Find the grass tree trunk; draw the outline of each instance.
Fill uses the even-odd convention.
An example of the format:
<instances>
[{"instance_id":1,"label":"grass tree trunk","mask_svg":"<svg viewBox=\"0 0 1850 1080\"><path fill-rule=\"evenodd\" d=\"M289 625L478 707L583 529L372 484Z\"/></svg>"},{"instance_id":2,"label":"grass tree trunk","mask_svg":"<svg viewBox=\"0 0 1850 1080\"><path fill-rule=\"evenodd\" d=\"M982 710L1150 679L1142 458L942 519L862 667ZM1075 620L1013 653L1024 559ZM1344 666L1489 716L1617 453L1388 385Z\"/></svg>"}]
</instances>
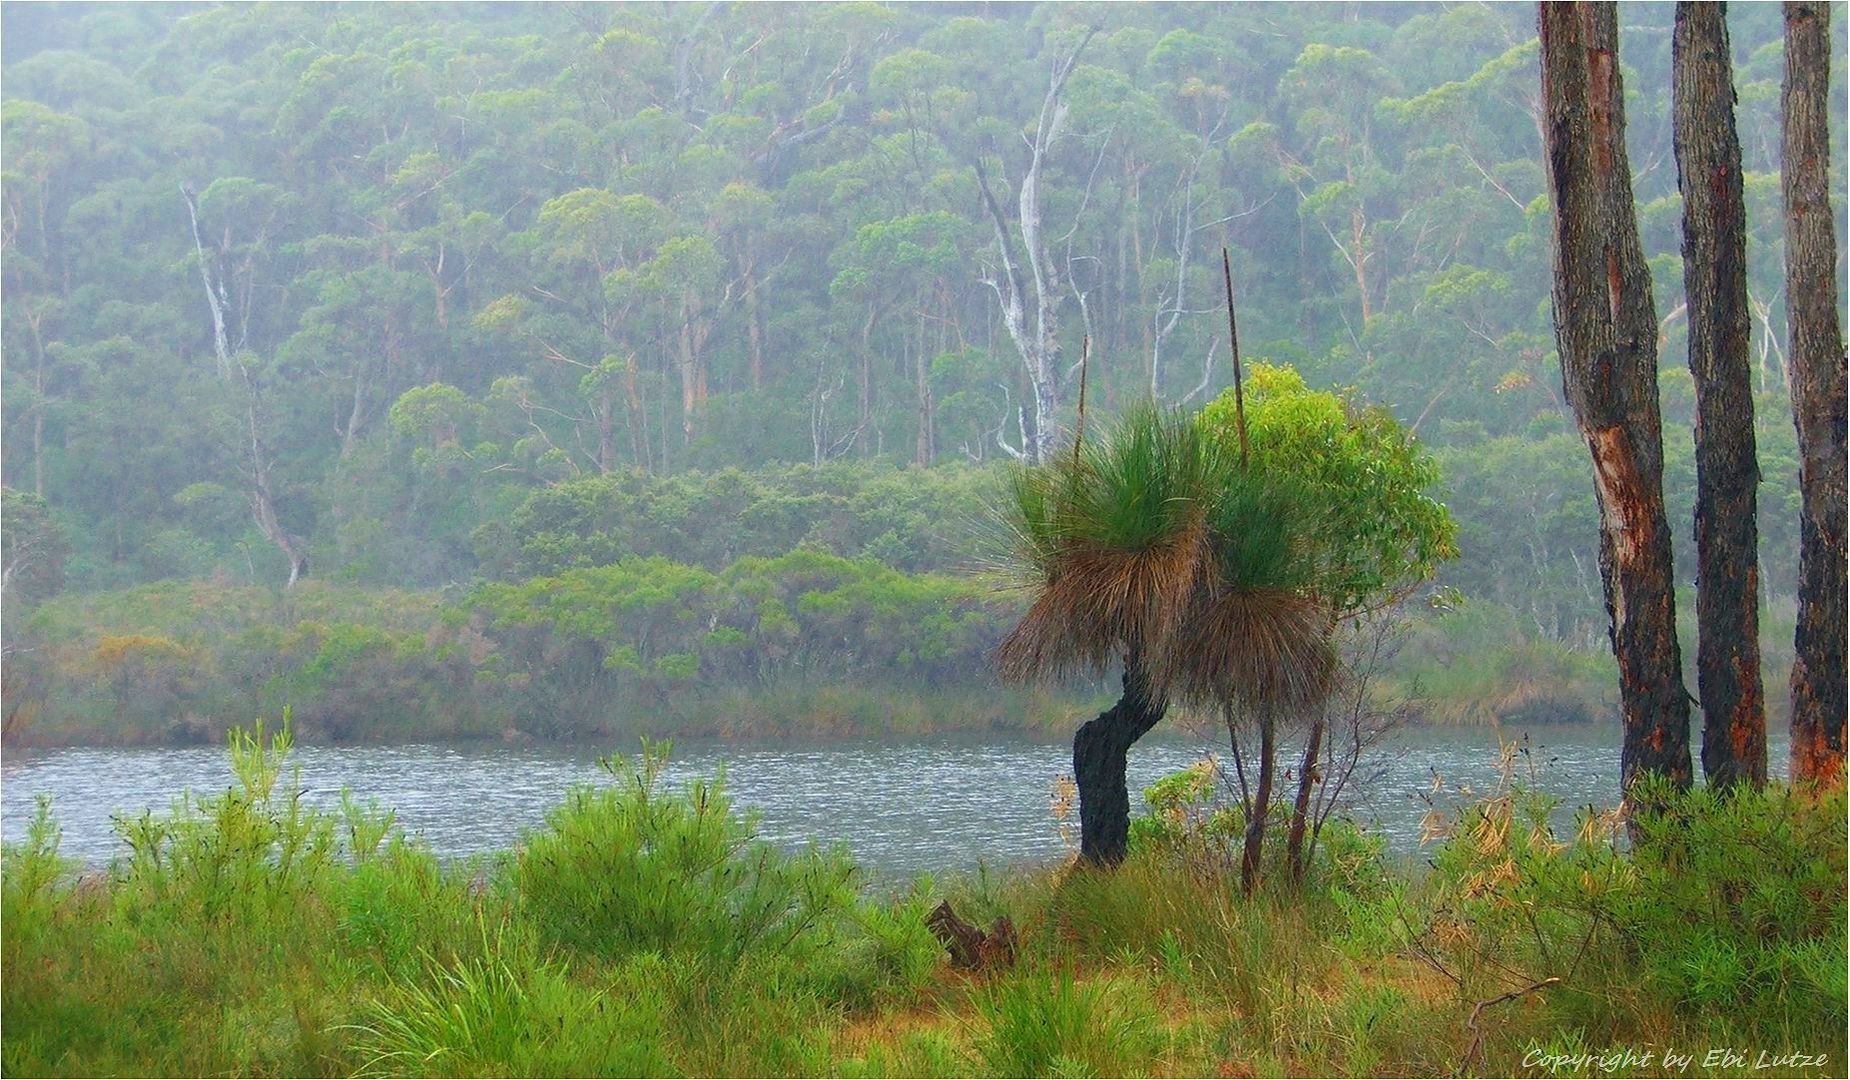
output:
<instances>
[{"instance_id":1,"label":"grass tree trunk","mask_svg":"<svg viewBox=\"0 0 1850 1080\"><path fill-rule=\"evenodd\" d=\"M1788 3L1784 5L1786 74L1782 97L1787 300L1792 379L1791 391L1798 439L1802 496L1800 572L1795 658L1791 675L1792 709L1791 773L1794 780L1833 780L1844 776L1846 708L1846 357L1837 307L1836 240L1828 195L1829 22L1829 7L1822 3Z\"/></svg>"},{"instance_id":2,"label":"grass tree trunk","mask_svg":"<svg viewBox=\"0 0 1850 1080\"><path fill-rule=\"evenodd\" d=\"M1600 560L1611 639L1619 669L1623 736L1620 777L1627 790L1642 773L1660 773L1683 785L1690 781L1689 698L1683 684L1674 608L1671 541L1661 490L1662 448L1657 388L1656 325L1649 273L1639 242L1626 148L1615 4L1541 3L1539 26L1548 182L1553 206L1554 316L1565 391L1591 455L1600 514Z\"/></svg>"},{"instance_id":3,"label":"grass tree trunk","mask_svg":"<svg viewBox=\"0 0 1850 1080\"><path fill-rule=\"evenodd\" d=\"M1695 435L1698 642L1697 677L1704 722L1701 753L1705 776L1712 785L1765 784L1767 770L1765 717L1759 653L1756 512L1757 467L1748 351L1751 326L1747 295L1745 210L1725 5L1683 1L1676 6L1673 58L1674 138L1684 210L1683 259L1689 326L1688 359L1697 400Z\"/></svg>"},{"instance_id":4,"label":"grass tree trunk","mask_svg":"<svg viewBox=\"0 0 1850 1080\"><path fill-rule=\"evenodd\" d=\"M1129 821L1129 799L1126 778L1128 749L1160 721L1166 710L1166 700L1153 690L1143 659L1135 650L1126 657L1121 697L1112 707L1080 727L1074 738L1074 774L1080 802L1081 860L1094 866L1116 866L1126 855Z\"/></svg>"},{"instance_id":5,"label":"grass tree trunk","mask_svg":"<svg viewBox=\"0 0 1850 1080\"><path fill-rule=\"evenodd\" d=\"M1276 764L1276 717L1270 709L1261 712L1259 719L1260 744L1258 772L1244 835L1241 869L1242 894L1251 895L1258 883Z\"/></svg>"}]
</instances>

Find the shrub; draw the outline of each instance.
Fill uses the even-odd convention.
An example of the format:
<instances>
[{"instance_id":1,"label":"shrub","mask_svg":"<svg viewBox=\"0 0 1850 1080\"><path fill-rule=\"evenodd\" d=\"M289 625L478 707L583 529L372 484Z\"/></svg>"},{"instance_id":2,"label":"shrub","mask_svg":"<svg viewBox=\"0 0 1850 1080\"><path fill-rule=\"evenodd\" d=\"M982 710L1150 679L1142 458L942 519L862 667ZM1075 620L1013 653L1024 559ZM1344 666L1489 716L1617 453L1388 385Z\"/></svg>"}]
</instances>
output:
<instances>
[{"instance_id":1,"label":"shrub","mask_svg":"<svg viewBox=\"0 0 1850 1080\"><path fill-rule=\"evenodd\" d=\"M841 853L810 850L790 856L755 838L755 817L734 817L721 777L691 782L679 797L659 790L666 749L645 743L641 758L607 757L600 764L617 783L608 787L576 786L548 816L545 828L528 836L515 861L514 878L522 905L549 939L577 950L613 957L649 950L691 954L729 966L753 951L788 951L813 947L833 932L852 902L854 868Z\"/></svg>"},{"instance_id":2,"label":"shrub","mask_svg":"<svg viewBox=\"0 0 1850 1080\"><path fill-rule=\"evenodd\" d=\"M1636 815L1631 887L1613 898L1607 911L1633 948L1652 988L1668 1001L1683 1001L1718 1014L1785 1014L1804 1025L1842 1025L1845 1016L1846 806L1842 788L1819 797L1781 785L1722 793L1703 786L1678 794L1653 782L1634 791L1633 799L1649 809Z\"/></svg>"},{"instance_id":3,"label":"shrub","mask_svg":"<svg viewBox=\"0 0 1850 1080\"><path fill-rule=\"evenodd\" d=\"M1684 791L1648 779L1633 791L1632 839L1627 843L1617 815L1582 812L1573 836L1558 837L1549 820L1556 801L1516 784L1464 808L1433 858L1429 921L1420 946L1453 972L1495 972L1503 990L1553 977L1568 991L1560 999L1570 1011L1585 1008L1587 1022L1605 1021L1639 989L1659 1008L1759 1027L1763 1035L1799 1030L1843 1033L1845 1013L1846 809L1842 790L1820 796L1779 785L1721 793L1703 786Z\"/></svg>"},{"instance_id":4,"label":"shrub","mask_svg":"<svg viewBox=\"0 0 1850 1080\"><path fill-rule=\"evenodd\" d=\"M353 1027L353 1051L363 1058L362 1075L505 1076L575 1074L590 1061L618 1076L666 1075L672 1071L652 1030L660 1030L663 1002L653 987L630 981L620 1009L606 1009L606 992L589 990L569 979L565 963L541 958L529 938L498 926L493 933L481 922L479 952L446 964L430 959L414 978L391 981L384 993L369 1003L367 1021Z\"/></svg>"}]
</instances>

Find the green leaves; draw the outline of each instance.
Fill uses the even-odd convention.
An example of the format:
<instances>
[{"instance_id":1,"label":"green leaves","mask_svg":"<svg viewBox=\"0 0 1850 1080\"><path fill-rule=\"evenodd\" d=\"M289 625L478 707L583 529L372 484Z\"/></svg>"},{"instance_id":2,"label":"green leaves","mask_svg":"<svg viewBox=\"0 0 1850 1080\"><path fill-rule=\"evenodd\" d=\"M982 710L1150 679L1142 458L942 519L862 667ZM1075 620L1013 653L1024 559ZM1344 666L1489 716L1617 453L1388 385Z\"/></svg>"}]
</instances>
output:
<instances>
[{"instance_id":1,"label":"green leaves","mask_svg":"<svg viewBox=\"0 0 1850 1080\"><path fill-rule=\"evenodd\" d=\"M1432 493L1439 479L1438 467L1413 437L1383 408L1362 406L1331 391L1313 391L1295 371L1261 362L1249 367L1246 407L1252 470L1282 487L1304 515L1316 590L1340 612L1376 607L1431 577L1442 561L1456 557L1456 524ZM1229 448L1235 439L1233 394L1228 390L1202 409L1201 423Z\"/></svg>"}]
</instances>

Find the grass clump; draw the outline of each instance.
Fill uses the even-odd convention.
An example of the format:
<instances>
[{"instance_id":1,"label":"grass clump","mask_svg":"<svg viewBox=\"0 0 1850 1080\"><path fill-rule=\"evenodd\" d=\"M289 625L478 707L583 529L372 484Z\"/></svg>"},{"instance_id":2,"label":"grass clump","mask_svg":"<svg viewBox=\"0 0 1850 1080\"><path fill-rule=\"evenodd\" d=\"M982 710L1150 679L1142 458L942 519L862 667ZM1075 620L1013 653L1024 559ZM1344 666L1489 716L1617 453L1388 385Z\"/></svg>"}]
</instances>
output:
<instances>
[{"instance_id":1,"label":"grass clump","mask_svg":"<svg viewBox=\"0 0 1850 1080\"><path fill-rule=\"evenodd\" d=\"M982 1065L995 1076L1124 1076L1145 1074L1163 1048L1162 1027L1153 1002L1135 978L1106 976L1080 980L1067 970L1049 971L1028 969L1004 977L971 998L980 1032L976 1046Z\"/></svg>"}]
</instances>

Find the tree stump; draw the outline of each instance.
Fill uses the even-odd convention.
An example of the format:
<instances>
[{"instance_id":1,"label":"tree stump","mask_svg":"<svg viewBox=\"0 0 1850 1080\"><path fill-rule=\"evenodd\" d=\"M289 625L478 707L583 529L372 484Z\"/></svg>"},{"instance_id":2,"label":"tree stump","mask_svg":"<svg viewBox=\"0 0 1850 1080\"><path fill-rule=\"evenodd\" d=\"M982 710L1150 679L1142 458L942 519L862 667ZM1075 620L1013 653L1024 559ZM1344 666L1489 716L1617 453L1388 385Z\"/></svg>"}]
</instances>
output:
<instances>
[{"instance_id":1,"label":"tree stump","mask_svg":"<svg viewBox=\"0 0 1850 1080\"><path fill-rule=\"evenodd\" d=\"M998 917L987 934L957 916L948 901L942 901L926 919L926 925L945 946L955 968L977 971L1013 965L1016 955L1016 936L1011 920L1006 916Z\"/></svg>"}]
</instances>

